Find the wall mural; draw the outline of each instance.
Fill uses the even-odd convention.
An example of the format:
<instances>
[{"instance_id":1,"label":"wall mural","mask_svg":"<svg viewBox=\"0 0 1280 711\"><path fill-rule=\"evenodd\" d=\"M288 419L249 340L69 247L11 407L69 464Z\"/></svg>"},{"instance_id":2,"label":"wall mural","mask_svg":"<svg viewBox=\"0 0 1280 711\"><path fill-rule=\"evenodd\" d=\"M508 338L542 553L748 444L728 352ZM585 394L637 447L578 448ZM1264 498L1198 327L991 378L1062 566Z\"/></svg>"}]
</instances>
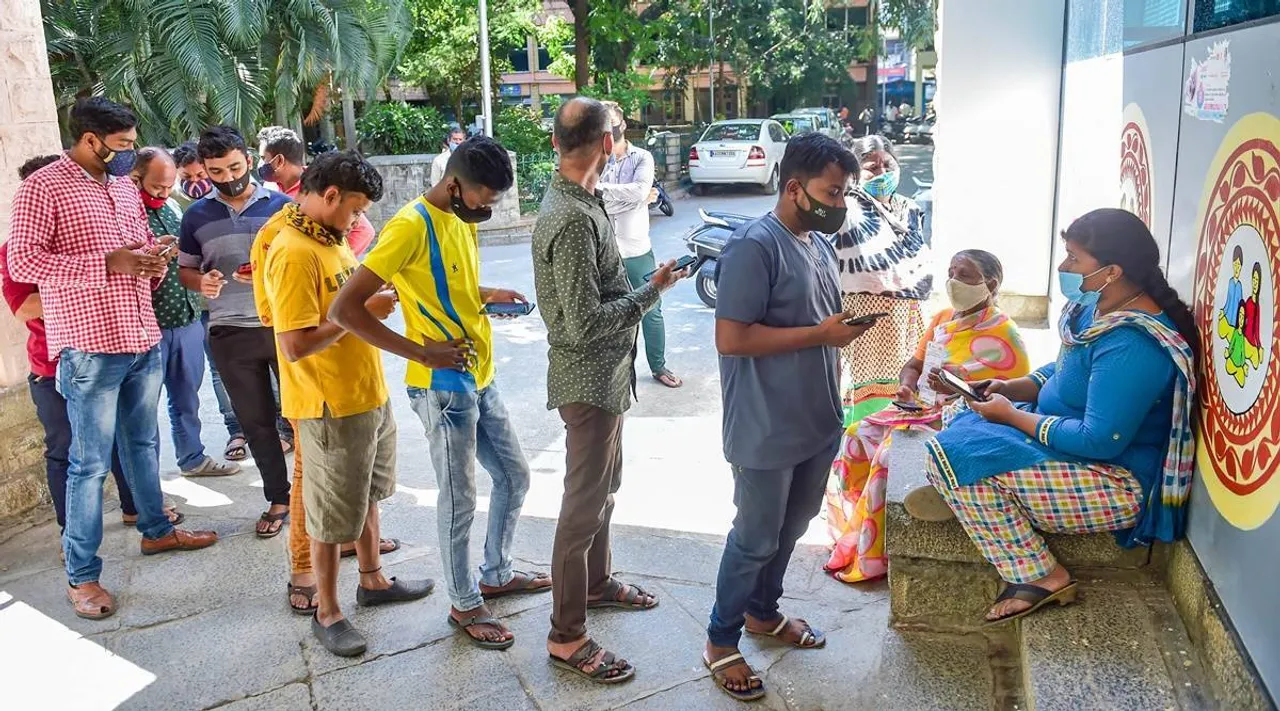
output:
<instances>
[{"instance_id":1,"label":"wall mural","mask_svg":"<svg viewBox=\"0 0 1280 711\"><path fill-rule=\"evenodd\" d=\"M1151 214L1153 199L1153 174L1149 141L1149 133L1142 109L1136 102L1131 102L1124 108L1121 141L1120 187L1120 207L1140 217L1150 230L1152 225Z\"/></svg>"},{"instance_id":2,"label":"wall mural","mask_svg":"<svg viewBox=\"0 0 1280 711\"><path fill-rule=\"evenodd\" d=\"M1210 166L1197 222L1200 226L1196 269L1195 310L1199 326L1205 373L1201 391L1202 409L1197 455L1198 470L1217 510L1235 527L1249 531L1267 522L1280 502L1280 424L1280 354L1275 352L1276 306L1280 299L1280 224L1277 213L1280 196L1280 119L1262 112L1242 117L1228 132Z\"/></svg>"}]
</instances>

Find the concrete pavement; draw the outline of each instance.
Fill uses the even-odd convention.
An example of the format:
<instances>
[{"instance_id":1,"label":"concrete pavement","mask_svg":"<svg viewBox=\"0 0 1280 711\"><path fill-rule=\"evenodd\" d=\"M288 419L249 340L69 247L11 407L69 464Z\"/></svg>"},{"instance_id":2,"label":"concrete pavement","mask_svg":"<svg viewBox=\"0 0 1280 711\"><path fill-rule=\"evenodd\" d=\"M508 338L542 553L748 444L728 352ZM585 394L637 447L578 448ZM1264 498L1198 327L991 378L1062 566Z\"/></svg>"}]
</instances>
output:
<instances>
[{"instance_id":1,"label":"concrete pavement","mask_svg":"<svg viewBox=\"0 0 1280 711\"><path fill-rule=\"evenodd\" d=\"M284 594L287 566L285 536L263 542L253 536L253 524L264 505L257 469L223 479L184 480L177 473L166 421L161 421L163 487L189 517L186 526L218 530L223 540L207 551L141 558L137 533L121 526L114 506L106 515L104 584L118 597L120 612L102 623L76 619L63 595L56 525L36 517L0 531L0 640L0 705L12 708L97 709L382 709L404 704L427 709L711 709L737 706L714 687L699 659L721 547L733 516L731 475L720 454L719 382L712 338L712 314L685 282L665 298L669 362L687 384L674 392L655 383L640 364L639 399L626 424L624 481L614 518L614 563L620 575L658 594L662 605L649 612L602 611L589 618L593 636L638 665L636 680L616 687L597 687L550 668L545 653L550 595L499 601L493 608L517 634L517 645L504 653L478 650L453 634L445 619L449 601L442 590L415 604L365 610L354 607L355 562L344 562L340 586L348 613L369 638L369 653L350 661L332 657L312 642L307 621L289 614ZM826 534L817 518L789 568L784 611L829 632L827 649L803 652L745 639L742 649L770 686L766 709L910 708L985 709L995 704L986 639L897 632L887 628L887 591L882 583L848 587L823 574ZM547 570L564 469L564 427L545 407L545 328L536 311L533 317L495 324L499 383L534 473L517 537L516 554L521 567ZM383 506L383 532L403 540L403 548L385 559L389 575L440 578L434 480L422 428L401 386L392 386L392 402L400 427L399 492ZM758 214L772 206L772 196L720 195L677 202L675 218L654 217L654 248L661 259L684 254L680 235L695 222L700 205ZM534 292L527 244L483 249L483 283ZM204 441L218 455L226 437L208 383L202 392ZM479 561L490 485L482 471L472 556ZM385 357L388 381L402 383L404 363Z\"/></svg>"}]
</instances>

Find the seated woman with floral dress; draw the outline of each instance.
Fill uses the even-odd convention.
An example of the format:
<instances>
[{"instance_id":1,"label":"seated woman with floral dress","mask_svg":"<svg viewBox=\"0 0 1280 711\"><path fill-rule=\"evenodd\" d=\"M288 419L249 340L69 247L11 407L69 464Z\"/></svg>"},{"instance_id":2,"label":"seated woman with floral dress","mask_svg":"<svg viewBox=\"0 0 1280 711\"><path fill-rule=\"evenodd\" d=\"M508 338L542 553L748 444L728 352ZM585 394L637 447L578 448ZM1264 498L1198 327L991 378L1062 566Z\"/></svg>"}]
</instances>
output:
<instances>
[{"instance_id":1,"label":"seated woman with floral dress","mask_svg":"<svg viewBox=\"0 0 1280 711\"><path fill-rule=\"evenodd\" d=\"M1017 380L985 380L971 383L981 399L949 412L950 422L929 444L926 472L933 486L911 491L905 503L910 514L935 521L954 515L1006 583L985 619L991 625L1025 616L1050 603L1064 605L1076 600L1076 581L1053 557L1039 531L1074 533L1113 531L1122 546L1174 541L1184 534L1194 455L1192 416L1195 403L1197 334L1194 317L1161 272L1159 249L1147 228L1138 217L1120 209L1100 209L1077 219L1064 234L1066 257L1059 267L1060 286L1070 302L1058 326L1062 343L1058 361Z\"/></svg>"},{"instance_id":2,"label":"seated woman with floral dress","mask_svg":"<svg viewBox=\"0 0 1280 711\"><path fill-rule=\"evenodd\" d=\"M884 510L890 446L895 432L909 430L931 434L941 425L943 401L937 394L937 376L925 372L925 363L937 360L947 369L966 380L1009 379L1025 376L1030 371L1027 353L1013 321L994 304L1003 276L1002 265L992 253L977 249L960 251L951 259L946 289L952 307L938 312L898 376L897 404L848 426L833 466L826 496L827 525L835 544L829 560L824 567L840 580L851 583L882 577L888 571L884 548Z\"/></svg>"}]
</instances>

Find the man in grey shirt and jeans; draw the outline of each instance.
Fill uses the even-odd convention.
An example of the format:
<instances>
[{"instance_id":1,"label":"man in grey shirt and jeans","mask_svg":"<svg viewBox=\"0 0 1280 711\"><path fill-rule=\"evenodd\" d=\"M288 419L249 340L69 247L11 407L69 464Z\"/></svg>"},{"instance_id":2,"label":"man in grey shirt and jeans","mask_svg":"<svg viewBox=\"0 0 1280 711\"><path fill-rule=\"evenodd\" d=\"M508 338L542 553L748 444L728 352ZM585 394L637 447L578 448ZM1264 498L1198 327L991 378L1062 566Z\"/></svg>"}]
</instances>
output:
<instances>
[{"instance_id":1,"label":"man in grey shirt and jeans","mask_svg":"<svg viewBox=\"0 0 1280 711\"><path fill-rule=\"evenodd\" d=\"M825 645L825 635L802 620L788 618L778 610L783 580L794 546L819 508L843 426L838 381L838 350L866 331L867 325L846 325L849 314L842 313L836 255L826 236L844 225L846 184L859 168L854 156L829 137L810 132L789 141L780 167L781 190L774 210L745 227L726 246L717 271L716 347L720 354L724 451L734 473L737 513L722 556L704 659L720 689L739 700L752 700L765 695L763 684L736 648L744 625L748 632L772 636L802 649Z\"/></svg>"},{"instance_id":2,"label":"man in grey shirt and jeans","mask_svg":"<svg viewBox=\"0 0 1280 711\"><path fill-rule=\"evenodd\" d=\"M179 239L180 279L188 289L200 291L210 300L209 348L262 478L269 507L257 524L257 535L263 539L278 535L289 512L290 483L276 423L277 405L271 377L278 372L273 329L263 326L256 309L251 281L250 251L257 233L268 220L291 201L286 196L250 183L251 164L243 138L232 127L218 126L204 131L196 147L215 189L209 196L194 202L184 214Z\"/></svg>"}]
</instances>

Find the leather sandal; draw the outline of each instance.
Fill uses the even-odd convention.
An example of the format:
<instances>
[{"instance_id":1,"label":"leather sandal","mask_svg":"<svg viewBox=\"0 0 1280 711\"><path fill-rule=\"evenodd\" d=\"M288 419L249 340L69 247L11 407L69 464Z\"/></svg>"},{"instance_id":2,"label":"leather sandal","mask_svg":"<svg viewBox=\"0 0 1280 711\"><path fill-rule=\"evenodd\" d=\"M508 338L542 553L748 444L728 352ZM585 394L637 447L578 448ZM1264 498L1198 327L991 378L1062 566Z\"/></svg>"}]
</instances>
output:
<instances>
[{"instance_id":1,"label":"leather sandal","mask_svg":"<svg viewBox=\"0 0 1280 711\"><path fill-rule=\"evenodd\" d=\"M448 623L468 639L472 644L483 649L500 650L507 649L514 645L515 640L513 635L504 640L498 641L493 641L475 637L469 632L469 628L478 625L489 625L501 630L506 630L509 635L511 632L498 619L491 616L472 616L460 621L449 615Z\"/></svg>"},{"instance_id":2,"label":"leather sandal","mask_svg":"<svg viewBox=\"0 0 1280 711\"><path fill-rule=\"evenodd\" d=\"M794 621L803 626L799 642L791 642L782 638L783 633L792 621L788 616L782 615L776 626L770 632L755 631L749 629L745 630L750 634L776 638L800 649L820 648L825 646L826 640L825 634L809 625L805 620L798 618Z\"/></svg>"},{"instance_id":3,"label":"leather sandal","mask_svg":"<svg viewBox=\"0 0 1280 711\"><path fill-rule=\"evenodd\" d=\"M552 588L550 575L539 572L529 573L521 571L513 571L513 578L506 585L486 590L487 586L481 585L481 592L484 599L489 600L510 596L550 592Z\"/></svg>"},{"instance_id":4,"label":"leather sandal","mask_svg":"<svg viewBox=\"0 0 1280 711\"><path fill-rule=\"evenodd\" d=\"M593 671L588 672L584 669L602 648L591 639L587 639L582 646L566 660L549 654L549 659L553 665L596 683L603 684L615 684L625 682L634 678L636 671L635 667L625 660L617 657L611 652L604 651L599 664Z\"/></svg>"},{"instance_id":5,"label":"leather sandal","mask_svg":"<svg viewBox=\"0 0 1280 711\"><path fill-rule=\"evenodd\" d=\"M749 666L741 653L736 652L713 662L703 655L703 663L712 672L712 677L718 688L736 700L746 702L754 701L764 697L767 693L762 679L754 674L746 678L748 689L731 689L728 685L728 678L724 672L729 668L737 666Z\"/></svg>"},{"instance_id":6,"label":"leather sandal","mask_svg":"<svg viewBox=\"0 0 1280 711\"><path fill-rule=\"evenodd\" d=\"M997 597L993 605L1007 600L1016 599L1031 603L1029 608L994 619L984 619L984 627L997 626L1029 615L1052 603L1056 603L1060 606L1066 606L1075 602L1078 596L1077 581L1071 580L1065 586L1055 591L1051 591L1039 585L1007 583L1004 589Z\"/></svg>"},{"instance_id":7,"label":"leather sandal","mask_svg":"<svg viewBox=\"0 0 1280 711\"><path fill-rule=\"evenodd\" d=\"M587 602L587 608L619 608L629 610L648 610L658 606L658 599L650 594L638 585L623 583L615 579L611 579L602 598L597 600L591 600ZM622 599L618 599L618 593L625 588L627 592ZM641 602L642 597L650 598L649 602Z\"/></svg>"},{"instance_id":8,"label":"leather sandal","mask_svg":"<svg viewBox=\"0 0 1280 711\"><path fill-rule=\"evenodd\" d=\"M309 616L314 615L319 608L316 598L318 591L317 585L303 586L295 585L291 583L287 583L287 602L293 613L302 616ZM308 601L308 605L300 607L294 604L293 599L294 596L305 596Z\"/></svg>"},{"instance_id":9,"label":"leather sandal","mask_svg":"<svg viewBox=\"0 0 1280 711\"><path fill-rule=\"evenodd\" d=\"M91 620L101 620L112 616L116 610L115 601L112 595L97 582L90 582L75 586L67 585L67 597L78 617Z\"/></svg>"}]
</instances>

